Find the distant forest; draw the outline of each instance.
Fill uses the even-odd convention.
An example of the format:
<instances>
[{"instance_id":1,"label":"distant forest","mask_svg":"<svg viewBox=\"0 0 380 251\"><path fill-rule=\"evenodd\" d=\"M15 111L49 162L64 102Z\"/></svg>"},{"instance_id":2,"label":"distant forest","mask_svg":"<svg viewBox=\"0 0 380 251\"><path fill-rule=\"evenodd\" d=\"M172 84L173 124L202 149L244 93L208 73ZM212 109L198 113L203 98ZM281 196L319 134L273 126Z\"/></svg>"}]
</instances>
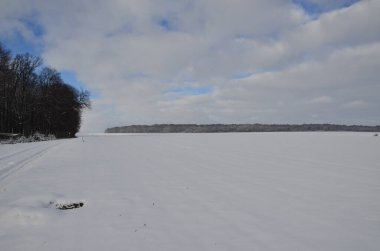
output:
<instances>
[{"instance_id":1,"label":"distant forest","mask_svg":"<svg viewBox=\"0 0 380 251\"><path fill-rule=\"evenodd\" d=\"M206 133L229 132L280 132L319 131L345 131L368 132L380 132L380 126L345 125L325 124L304 124L300 125L278 124L210 124L206 125L188 124L157 124L155 125L135 125L109 128L104 131L107 133Z\"/></svg>"},{"instance_id":2,"label":"distant forest","mask_svg":"<svg viewBox=\"0 0 380 251\"><path fill-rule=\"evenodd\" d=\"M44 134L52 134L58 137L74 137L76 132L79 130L81 121L81 113L84 108L90 108L89 91L79 91L62 80L59 72L54 69L47 67L43 67L42 60L38 57L28 54L18 54L13 57L10 51L4 48L0 42L0 133L7 133L20 134L28 136L37 132Z\"/></svg>"}]
</instances>

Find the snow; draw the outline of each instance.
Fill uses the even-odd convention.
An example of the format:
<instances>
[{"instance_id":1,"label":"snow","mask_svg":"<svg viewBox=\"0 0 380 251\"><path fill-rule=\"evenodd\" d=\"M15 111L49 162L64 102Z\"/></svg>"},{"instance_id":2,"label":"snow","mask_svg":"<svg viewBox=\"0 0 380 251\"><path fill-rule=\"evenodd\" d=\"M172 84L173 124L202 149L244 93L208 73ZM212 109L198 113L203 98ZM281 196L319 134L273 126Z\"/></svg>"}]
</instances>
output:
<instances>
[{"instance_id":1,"label":"snow","mask_svg":"<svg viewBox=\"0 0 380 251\"><path fill-rule=\"evenodd\" d=\"M379 250L380 244L380 140L369 133L338 133L309 132L303 133L160 134L89 135L75 139L8 145L0 145L0 250L228 250ZM84 207L69 210L58 210L55 205L84 202Z\"/></svg>"}]
</instances>

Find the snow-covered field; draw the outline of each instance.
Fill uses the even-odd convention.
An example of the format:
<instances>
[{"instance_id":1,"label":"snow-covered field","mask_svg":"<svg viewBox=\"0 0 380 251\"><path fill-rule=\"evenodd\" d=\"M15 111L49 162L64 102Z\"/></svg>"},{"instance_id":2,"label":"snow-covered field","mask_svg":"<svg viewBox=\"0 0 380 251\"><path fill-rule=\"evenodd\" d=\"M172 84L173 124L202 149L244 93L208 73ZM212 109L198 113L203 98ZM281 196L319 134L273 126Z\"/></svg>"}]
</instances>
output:
<instances>
[{"instance_id":1,"label":"snow-covered field","mask_svg":"<svg viewBox=\"0 0 380 251\"><path fill-rule=\"evenodd\" d=\"M167 134L93 135L75 139L11 145L0 145L0 250L227 250L345 250L380 250L380 138L368 133L310 133L241 133L219 134ZM84 207L70 210L58 210L55 205L83 201Z\"/></svg>"}]
</instances>

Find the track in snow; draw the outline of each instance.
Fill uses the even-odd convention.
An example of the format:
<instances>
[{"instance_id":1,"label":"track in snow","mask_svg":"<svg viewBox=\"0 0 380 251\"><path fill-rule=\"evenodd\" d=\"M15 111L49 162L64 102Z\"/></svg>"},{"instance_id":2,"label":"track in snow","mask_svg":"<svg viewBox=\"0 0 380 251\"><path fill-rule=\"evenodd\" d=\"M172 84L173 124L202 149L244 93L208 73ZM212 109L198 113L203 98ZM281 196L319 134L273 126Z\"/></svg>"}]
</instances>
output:
<instances>
[{"instance_id":1,"label":"track in snow","mask_svg":"<svg viewBox=\"0 0 380 251\"><path fill-rule=\"evenodd\" d=\"M12 146L8 149L0 149L0 181L2 181L11 175L23 168L27 164L37 158L41 156L50 149L58 144L57 142L37 142L35 143L27 143L23 146L21 150L13 151L11 150L15 149L19 149L20 147L17 148Z\"/></svg>"}]
</instances>

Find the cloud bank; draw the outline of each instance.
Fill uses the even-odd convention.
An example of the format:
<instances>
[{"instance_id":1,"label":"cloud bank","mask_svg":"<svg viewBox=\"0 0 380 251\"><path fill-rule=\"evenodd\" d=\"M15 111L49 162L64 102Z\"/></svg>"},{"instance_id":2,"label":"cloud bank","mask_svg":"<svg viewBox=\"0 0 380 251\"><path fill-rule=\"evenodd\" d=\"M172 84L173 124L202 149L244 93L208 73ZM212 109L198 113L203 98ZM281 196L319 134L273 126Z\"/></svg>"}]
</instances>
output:
<instances>
[{"instance_id":1,"label":"cloud bank","mask_svg":"<svg viewBox=\"0 0 380 251\"><path fill-rule=\"evenodd\" d=\"M42 0L5 0L0 3L0 39L11 41L20 37L29 44L40 49L44 62L62 71L71 71L88 89L100 94L93 102L93 110L84 113L82 131L103 131L106 127L131 124L176 123L313 123L380 124L380 20L380 1L374 0L352 1L299 0L295 1L279 0L182 0L115 0L111 1L85 0L54 1Z\"/></svg>"}]
</instances>

